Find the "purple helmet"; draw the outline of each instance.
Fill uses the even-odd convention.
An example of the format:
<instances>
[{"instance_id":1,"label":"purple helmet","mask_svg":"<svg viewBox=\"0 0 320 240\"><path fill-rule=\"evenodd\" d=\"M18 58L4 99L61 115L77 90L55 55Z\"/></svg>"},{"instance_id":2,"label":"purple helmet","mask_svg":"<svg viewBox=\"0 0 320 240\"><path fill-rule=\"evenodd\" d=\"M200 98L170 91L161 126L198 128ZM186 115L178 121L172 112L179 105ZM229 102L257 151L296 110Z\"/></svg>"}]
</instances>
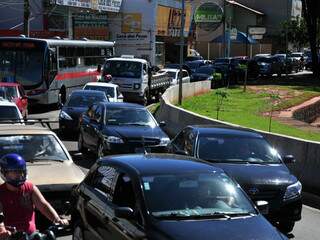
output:
<instances>
[{"instance_id":1,"label":"purple helmet","mask_svg":"<svg viewBox=\"0 0 320 240\"><path fill-rule=\"evenodd\" d=\"M14 153L10 153L3 156L0 160L1 176L5 182L17 187L21 185L25 182L27 178L27 174L26 163L23 157L19 155ZM6 172L8 172L9 171L20 171L23 173L20 178L16 179L10 179L6 177Z\"/></svg>"}]
</instances>

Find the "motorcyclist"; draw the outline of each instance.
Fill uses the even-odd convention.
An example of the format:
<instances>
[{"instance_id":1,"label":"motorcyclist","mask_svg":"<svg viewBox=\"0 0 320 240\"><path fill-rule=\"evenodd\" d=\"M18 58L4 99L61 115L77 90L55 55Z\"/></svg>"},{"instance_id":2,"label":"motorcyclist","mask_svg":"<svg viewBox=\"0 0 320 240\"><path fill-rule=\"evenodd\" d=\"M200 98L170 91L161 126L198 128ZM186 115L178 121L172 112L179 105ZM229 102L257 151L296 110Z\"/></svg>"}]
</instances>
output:
<instances>
[{"instance_id":1,"label":"motorcyclist","mask_svg":"<svg viewBox=\"0 0 320 240\"><path fill-rule=\"evenodd\" d=\"M36 231L35 218L35 207L52 222L63 225L67 225L68 221L65 219L61 219L57 213L49 203L45 199L37 187L27 180L27 176L26 161L19 155L14 153L10 153L3 156L0 160L0 174L5 183L0 185L0 211L4 216L4 223L0 224L0 239L7 239L12 233L4 226L9 226L16 227L16 231L22 231L31 234Z\"/></svg>"}]
</instances>

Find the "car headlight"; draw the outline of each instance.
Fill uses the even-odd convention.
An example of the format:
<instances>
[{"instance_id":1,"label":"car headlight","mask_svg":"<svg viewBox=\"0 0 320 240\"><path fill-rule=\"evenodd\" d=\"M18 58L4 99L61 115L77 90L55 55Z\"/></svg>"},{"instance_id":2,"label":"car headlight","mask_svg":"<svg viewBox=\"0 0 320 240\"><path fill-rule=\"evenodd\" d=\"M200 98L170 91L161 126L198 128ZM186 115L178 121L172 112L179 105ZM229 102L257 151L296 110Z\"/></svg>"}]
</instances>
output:
<instances>
[{"instance_id":1,"label":"car headlight","mask_svg":"<svg viewBox=\"0 0 320 240\"><path fill-rule=\"evenodd\" d=\"M293 184L288 186L286 190L285 194L283 198L284 200L288 200L293 199L299 196L300 196L302 189L302 185L299 180L298 182L297 180L297 182Z\"/></svg>"},{"instance_id":2,"label":"car headlight","mask_svg":"<svg viewBox=\"0 0 320 240\"><path fill-rule=\"evenodd\" d=\"M122 139L118 137L114 136L106 136L105 139L106 142L109 143L121 144L124 143Z\"/></svg>"},{"instance_id":3,"label":"car headlight","mask_svg":"<svg viewBox=\"0 0 320 240\"><path fill-rule=\"evenodd\" d=\"M160 141L160 145L168 145L170 141L170 139L166 137L167 138L162 138Z\"/></svg>"},{"instance_id":4,"label":"car headlight","mask_svg":"<svg viewBox=\"0 0 320 240\"><path fill-rule=\"evenodd\" d=\"M73 120L72 117L69 116L66 112L62 111L61 111L59 115L59 118L69 120Z\"/></svg>"},{"instance_id":5,"label":"car headlight","mask_svg":"<svg viewBox=\"0 0 320 240\"><path fill-rule=\"evenodd\" d=\"M135 90L136 90L140 89L141 85L140 83L134 83L133 88Z\"/></svg>"}]
</instances>

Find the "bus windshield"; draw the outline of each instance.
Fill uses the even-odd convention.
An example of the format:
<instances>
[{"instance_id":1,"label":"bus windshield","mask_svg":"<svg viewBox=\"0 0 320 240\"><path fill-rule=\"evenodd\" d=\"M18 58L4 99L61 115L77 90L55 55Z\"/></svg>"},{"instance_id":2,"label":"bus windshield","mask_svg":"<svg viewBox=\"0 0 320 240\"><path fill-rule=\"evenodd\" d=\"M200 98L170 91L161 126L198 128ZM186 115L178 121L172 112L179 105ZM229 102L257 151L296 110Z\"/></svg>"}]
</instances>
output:
<instances>
[{"instance_id":1,"label":"bus windshield","mask_svg":"<svg viewBox=\"0 0 320 240\"><path fill-rule=\"evenodd\" d=\"M27 89L34 86L40 85L42 82L42 74L44 54L42 50L38 48L32 49L17 49L9 48L11 49L4 48L0 48L0 81L5 82L17 82L24 86Z\"/></svg>"}]
</instances>

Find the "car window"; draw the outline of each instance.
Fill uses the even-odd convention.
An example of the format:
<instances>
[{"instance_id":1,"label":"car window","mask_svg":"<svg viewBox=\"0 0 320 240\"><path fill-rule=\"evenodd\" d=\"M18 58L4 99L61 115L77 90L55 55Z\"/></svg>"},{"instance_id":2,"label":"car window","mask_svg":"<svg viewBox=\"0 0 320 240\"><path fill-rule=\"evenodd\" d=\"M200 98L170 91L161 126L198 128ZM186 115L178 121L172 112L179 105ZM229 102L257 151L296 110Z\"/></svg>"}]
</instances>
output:
<instances>
[{"instance_id":1,"label":"car window","mask_svg":"<svg viewBox=\"0 0 320 240\"><path fill-rule=\"evenodd\" d=\"M187 153L191 155L193 152L193 148L195 137L191 129L184 129L183 131L179 133L180 134L173 140L173 144L178 150L182 150L187 152Z\"/></svg>"},{"instance_id":2,"label":"car window","mask_svg":"<svg viewBox=\"0 0 320 240\"><path fill-rule=\"evenodd\" d=\"M21 98L22 97L26 95L22 87L20 86L18 87Z\"/></svg>"},{"instance_id":3,"label":"car window","mask_svg":"<svg viewBox=\"0 0 320 240\"><path fill-rule=\"evenodd\" d=\"M4 87L0 87L0 92L2 92L5 94L1 94L5 96L3 97L11 101L13 97L14 98L19 96L18 95L16 87L12 86L8 86Z\"/></svg>"},{"instance_id":4,"label":"car window","mask_svg":"<svg viewBox=\"0 0 320 240\"><path fill-rule=\"evenodd\" d=\"M113 87L99 86L90 85L86 85L84 89L87 90L95 90L104 92L107 95L105 96L109 96L113 98L114 96L114 89Z\"/></svg>"},{"instance_id":5,"label":"car window","mask_svg":"<svg viewBox=\"0 0 320 240\"><path fill-rule=\"evenodd\" d=\"M89 118L93 118L94 116L94 112L95 112L97 107L99 106L95 104L94 104L90 106L87 111L86 114Z\"/></svg>"},{"instance_id":6,"label":"car window","mask_svg":"<svg viewBox=\"0 0 320 240\"><path fill-rule=\"evenodd\" d=\"M97 106L94 112L94 116L93 117L96 121L100 123L101 121L102 123L103 117L103 108L100 104L99 106Z\"/></svg>"},{"instance_id":7,"label":"car window","mask_svg":"<svg viewBox=\"0 0 320 240\"><path fill-rule=\"evenodd\" d=\"M0 121L3 120L16 120L20 119L19 114L19 110L14 106L0 106Z\"/></svg>"},{"instance_id":8,"label":"car window","mask_svg":"<svg viewBox=\"0 0 320 240\"><path fill-rule=\"evenodd\" d=\"M34 161L45 161L49 160L56 161L62 161L69 160L65 152L60 144L54 135L46 134L42 134L36 135L20 135L0 136L0 157L5 154L14 152L23 156L26 160L31 162Z\"/></svg>"},{"instance_id":9,"label":"car window","mask_svg":"<svg viewBox=\"0 0 320 240\"><path fill-rule=\"evenodd\" d=\"M184 174L170 174L143 176L143 189L147 207L150 213L155 217L178 217L191 218L195 216L209 216L216 213L235 214L251 214L256 212L249 200L245 196L239 186L235 183L224 173L213 171L209 172L196 172Z\"/></svg>"},{"instance_id":10,"label":"car window","mask_svg":"<svg viewBox=\"0 0 320 240\"><path fill-rule=\"evenodd\" d=\"M118 207L129 207L133 210L134 214L134 218L130 221L133 223L140 224L138 225L143 225L143 218L141 212L137 203L136 196L134 190L132 181L129 175L125 174L126 173L121 173L118 178L115 187L112 203L116 205Z\"/></svg>"},{"instance_id":11,"label":"car window","mask_svg":"<svg viewBox=\"0 0 320 240\"><path fill-rule=\"evenodd\" d=\"M183 71L183 77L188 77L189 76L187 72L188 71Z\"/></svg>"},{"instance_id":12,"label":"car window","mask_svg":"<svg viewBox=\"0 0 320 240\"><path fill-rule=\"evenodd\" d=\"M91 187L92 187L100 192L104 195L105 195L107 199L111 202L113 201L113 193L115 188L115 184L117 180L118 176L118 173L115 168L108 166L103 165L103 166L98 167L94 173L90 183Z\"/></svg>"},{"instance_id":13,"label":"car window","mask_svg":"<svg viewBox=\"0 0 320 240\"><path fill-rule=\"evenodd\" d=\"M87 107L96 102L106 101L106 95L102 93L101 94L88 94L79 93L75 94L71 94L71 95L67 103L66 102L66 106L71 107Z\"/></svg>"},{"instance_id":14,"label":"car window","mask_svg":"<svg viewBox=\"0 0 320 240\"><path fill-rule=\"evenodd\" d=\"M198 143L198 156L202 159L214 161L226 161L230 162L234 161L253 162L258 162L279 163L280 159L279 155L276 150L271 147L264 139L260 138L240 137L236 136L218 135L212 135L210 136L200 136Z\"/></svg>"}]
</instances>

